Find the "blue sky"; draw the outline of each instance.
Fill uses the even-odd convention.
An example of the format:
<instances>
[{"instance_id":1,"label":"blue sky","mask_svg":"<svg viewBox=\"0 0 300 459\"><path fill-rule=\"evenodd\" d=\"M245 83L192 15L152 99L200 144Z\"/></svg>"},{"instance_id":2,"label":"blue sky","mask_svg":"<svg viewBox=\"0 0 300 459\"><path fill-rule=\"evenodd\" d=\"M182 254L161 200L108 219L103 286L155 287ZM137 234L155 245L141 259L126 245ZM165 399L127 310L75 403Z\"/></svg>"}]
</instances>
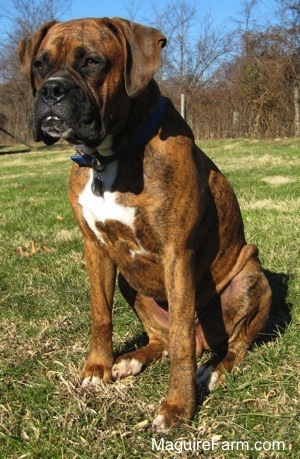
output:
<instances>
[{"instance_id":1,"label":"blue sky","mask_svg":"<svg viewBox=\"0 0 300 459\"><path fill-rule=\"evenodd\" d=\"M105 16L110 17L118 16L128 18L128 12L126 9L126 4L131 4L130 0L73 0L70 12L66 14L64 19L70 19L82 17L101 17ZM230 22L229 17L238 17L238 13L241 9L243 4L243 0L199 0L199 15L208 11L211 11L211 16L215 24L219 25ZM170 2L167 0L134 0L134 4L139 7L139 12L136 18L137 22L145 22L145 18L151 18L151 6L155 1L159 6ZM275 0L260 0L254 11L255 15L258 20L272 20L274 13L274 8Z\"/></svg>"}]
</instances>

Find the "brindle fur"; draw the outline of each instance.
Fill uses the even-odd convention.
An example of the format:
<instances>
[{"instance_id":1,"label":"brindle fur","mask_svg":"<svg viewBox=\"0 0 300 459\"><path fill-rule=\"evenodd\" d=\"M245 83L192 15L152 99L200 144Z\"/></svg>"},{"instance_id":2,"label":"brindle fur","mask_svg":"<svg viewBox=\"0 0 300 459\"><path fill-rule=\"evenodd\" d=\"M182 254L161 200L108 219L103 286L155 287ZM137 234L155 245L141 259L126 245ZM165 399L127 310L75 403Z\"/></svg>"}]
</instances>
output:
<instances>
[{"instance_id":1,"label":"brindle fur","mask_svg":"<svg viewBox=\"0 0 300 459\"><path fill-rule=\"evenodd\" d=\"M269 285L262 271L256 246L246 244L241 215L234 192L223 175L206 155L196 146L192 132L168 99L164 114L159 127L146 144L119 161L117 176L111 191L116 192L118 204L135 208L134 231L115 219L96 224L103 242L99 241L84 219L83 210L78 200L88 180L89 170L74 165L71 173L69 197L85 242L85 255L91 286L92 335L89 354L81 373L81 379L96 377L111 382L114 360L112 338L112 311L117 269L119 270L119 286L123 295L143 323L149 337L149 344L144 348L120 357L118 361L134 358L140 362L143 366L159 358L164 350L168 351L171 369L170 385L167 394L157 411L163 418L162 426L156 425L158 430L179 424L183 418L191 420L195 409L195 387L196 355L201 355L204 348L209 348L216 354L208 364L221 374L232 369L233 364L242 359L251 342L262 332L269 310L271 294ZM37 97L35 116L37 120L36 136L40 139L39 120L42 104L39 90L53 74L71 80L76 86L77 99L68 102L75 113L69 115L69 107L62 116L80 117L80 93L85 93L86 111L91 100L95 105L94 124L84 132L85 142L90 147L101 129L114 136L112 151L124 146L152 111L160 94L158 86L152 78L159 64L160 49L165 43L165 37L155 30L116 18L98 20L94 19L73 21L66 23L48 23L35 35L27 38L20 45L20 57L23 70L31 82ZM78 63L85 50L99 52L106 58L105 69L96 73L81 71ZM44 73L32 70L32 62L38 58L46 60ZM74 142L79 143L83 139L75 137Z\"/></svg>"}]
</instances>

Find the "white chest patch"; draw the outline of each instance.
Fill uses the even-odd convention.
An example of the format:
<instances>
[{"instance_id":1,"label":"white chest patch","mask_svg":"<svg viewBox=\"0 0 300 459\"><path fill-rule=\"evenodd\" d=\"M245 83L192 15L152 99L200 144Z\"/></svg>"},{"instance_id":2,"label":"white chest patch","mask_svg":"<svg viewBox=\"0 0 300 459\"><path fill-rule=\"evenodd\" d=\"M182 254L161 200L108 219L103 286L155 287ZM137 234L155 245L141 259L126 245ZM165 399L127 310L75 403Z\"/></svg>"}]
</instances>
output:
<instances>
[{"instance_id":1,"label":"white chest patch","mask_svg":"<svg viewBox=\"0 0 300 459\"><path fill-rule=\"evenodd\" d=\"M106 220L115 220L129 227L134 231L135 208L120 205L116 203L117 192L110 192L110 190L116 176L117 165L115 162L109 164L106 168L102 178L103 184L103 196L99 197L94 195L92 191L92 184L94 177L94 171L90 170L90 177L83 191L79 197L79 203L83 209L83 214L86 221L91 230L94 232L99 240L104 243L102 236L96 225L98 223L105 223Z\"/></svg>"}]
</instances>

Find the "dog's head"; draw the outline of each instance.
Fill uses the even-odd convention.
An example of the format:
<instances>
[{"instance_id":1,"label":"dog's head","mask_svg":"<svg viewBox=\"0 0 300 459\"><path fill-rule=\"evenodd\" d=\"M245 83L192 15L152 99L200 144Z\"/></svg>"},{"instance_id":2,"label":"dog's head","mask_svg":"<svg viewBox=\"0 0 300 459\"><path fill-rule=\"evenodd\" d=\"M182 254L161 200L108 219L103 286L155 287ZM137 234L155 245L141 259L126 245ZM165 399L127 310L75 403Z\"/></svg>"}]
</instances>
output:
<instances>
[{"instance_id":1,"label":"dog's head","mask_svg":"<svg viewBox=\"0 0 300 459\"><path fill-rule=\"evenodd\" d=\"M166 39L158 30L118 18L84 19L61 23L53 21L44 24L37 33L29 36L20 43L19 52L22 71L31 83L36 100L34 110L34 126L35 140L44 142L49 145L54 143L60 138L64 138L73 143L82 143L91 147L97 147L107 135L116 133L125 122L129 112L132 98L138 97L150 83L159 65L161 49L166 45Z\"/></svg>"}]
</instances>

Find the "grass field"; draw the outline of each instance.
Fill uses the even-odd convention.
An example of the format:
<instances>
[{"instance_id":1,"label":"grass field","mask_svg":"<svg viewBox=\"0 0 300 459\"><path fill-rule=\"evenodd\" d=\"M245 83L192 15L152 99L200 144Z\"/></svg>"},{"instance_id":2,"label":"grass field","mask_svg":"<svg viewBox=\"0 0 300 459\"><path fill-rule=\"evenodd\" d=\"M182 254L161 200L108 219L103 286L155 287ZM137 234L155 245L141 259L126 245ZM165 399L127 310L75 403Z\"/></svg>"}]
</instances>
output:
<instances>
[{"instance_id":1,"label":"grass field","mask_svg":"<svg viewBox=\"0 0 300 459\"><path fill-rule=\"evenodd\" d=\"M218 459L237 458L300 458L300 309L299 305L300 147L300 140L250 141L236 139L229 141L202 141L201 146L218 165L233 185L241 205L248 241L259 245L261 260L273 290L274 298L267 339L254 345L243 362L226 379L224 385L200 403L194 421L163 436L166 451L157 450L161 437L152 434L150 426L157 406L166 392L169 376L169 362L166 356L146 369L141 375L87 390L80 387L77 373L84 361L89 344L89 285L83 257L83 245L67 199L68 177L70 168L69 151L65 146L42 148L37 152L6 155L7 147L0 147L1 264L0 269L1 304L0 357L0 458L10 459L141 458L198 457ZM114 340L116 353L144 341L143 329L117 292L114 313ZM185 451L178 453L181 447L189 448L189 441L207 441L198 452ZM219 444L212 450L212 439ZM247 452L245 443L231 443L249 441Z\"/></svg>"}]
</instances>

